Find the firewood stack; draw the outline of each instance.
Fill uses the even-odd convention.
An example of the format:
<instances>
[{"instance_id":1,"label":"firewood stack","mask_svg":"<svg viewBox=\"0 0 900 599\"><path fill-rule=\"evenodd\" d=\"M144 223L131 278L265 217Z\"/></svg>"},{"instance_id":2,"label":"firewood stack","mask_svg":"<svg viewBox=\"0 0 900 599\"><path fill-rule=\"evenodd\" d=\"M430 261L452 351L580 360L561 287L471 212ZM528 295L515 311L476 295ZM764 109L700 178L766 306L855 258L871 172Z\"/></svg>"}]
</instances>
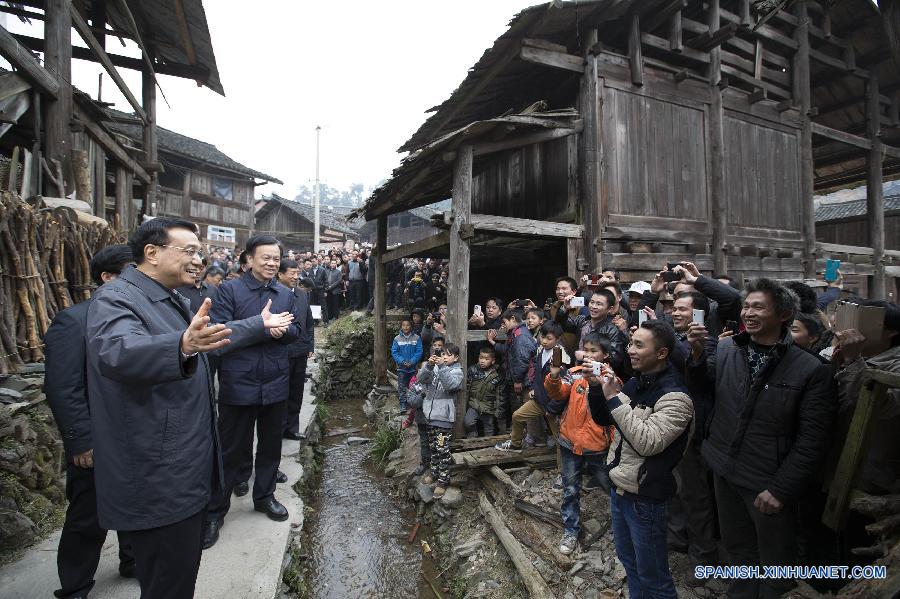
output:
<instances>
[{"instance_id":1,"label":"firewood stack","mask_svg":"<svg viewBox=\"0 0 900 599\"><path fill-rule=\"evenodd\" d=\"M56 313L91 296L94 286L90 278L89 260L94 253L106 245L120 241L112 230L99 224L80 224L74 211L66 208L48 209L41 206L32 206L13 193L2 191L0 195L0 375L17 371L24 363L43 361L43 336Z\"/></svg>"}]
</instances>

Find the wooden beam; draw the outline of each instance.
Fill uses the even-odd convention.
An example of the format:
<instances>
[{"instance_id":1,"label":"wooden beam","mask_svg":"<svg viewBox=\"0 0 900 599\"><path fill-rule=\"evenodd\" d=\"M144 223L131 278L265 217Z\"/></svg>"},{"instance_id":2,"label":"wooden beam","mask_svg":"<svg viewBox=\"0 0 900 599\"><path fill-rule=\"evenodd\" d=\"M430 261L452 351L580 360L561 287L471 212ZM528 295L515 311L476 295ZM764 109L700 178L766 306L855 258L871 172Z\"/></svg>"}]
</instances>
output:
<instances>
[{"instance_id":1,"label":"wooden beam","mask_svg":"<svg viewBox=\"0 0 900 599\"><path fill-rule=\"evenodd\" d=\"M708 140L710 166L709 185L712 236L711 245L715 272L727 272L727 193L725 188L724 119L723 90L718 85L721 79L722 68L721 61L721 48L717 45L710 49L710 63L708 73L710 98ZM718 31L720 27L720 9L719 0L710 0L707 25L709 31Z\"/></svg>"},{"instance_id":2,"label":"wooden beam","mask_svg":"<svg viewBox=\"0 0 900 599\"><path fill-rule=\"evenodd\" d=\"M813 134L824 137L850 145L868 150L872 148L872 140L865 137L855 135L816 123L811 124Z\"/></svg>"},{"instance_id":3,"label":"wooden beam","mask_svg":"<svg viewBox=\"0 0 900 599\"><path fill-rule=\"evenodd\" d=\"M579 265L578 258L581 253L581 250L583 246L583 240L578 238L567 238L566 242L567 256L567 275L576 280L579 280Z\"/></svg>"},{"instance_id":4,"label":"wooden beam","mask_svg":"<svg viewBox=\"0 0 900 599\"><path fill-rule=\"evenodd\" d=\"M486 231L533 237L543 237L558 238L581 239L584 233L584 225L551 222L502 216L479 214L470 214L469 222L476 231Z\"/></svg>"},{"instance_id":5,"label":"wooden beam","mask_svg":"<svg viewBox=\"0 0 900 599\"><path fill-rule=\"evenodd\" d=\"M71 78L72 45L71 40L71 0L47 0L45 7L46 19L44 23L44 68L59 82L59 91L57 97L46 102L44 119L45 137L44 151L47 161L58 160L62 166L64 181L59 181L61 188L53 189L56 185L44 189L45 193L53 190L56 197L64 197L68 195L65 182L73 183L70 155L72 147L72 133L70 129L73 113L73 104Z\"/></svg>"},{"instance_id":6,"label":"wooden beam","mask_svg":"<svg viewBox=\"0 0 900 599\"><path fill-rule=\"evenodd\" d=\"M702 51L707 51L719 46L736 35L739 28L736 23L730 23L711 32L704 33L689 40L684 44L690 47Z\"/></svg>"},{"instance_id":7,"label":"wooden beam","mask_svg":"<svg viewBox=\"0 0 900 599\"><path fill-rule=\"evenodd\" d=\"M644 29L650 33L668 22L671 24L671 18L680 15L681 11L688 6L688 0L671 0L668 3L658 10L653 11L653 14L645 18Z\"/></svg>"},{"instance_id":8,"label":"wooden beam","mask_svg":"<svg viewBox=\"0 0 900 599\"><path fill-rule=\"evenodd\" d=\"M870 77L866 88L867 136L871 142L871 148L866 161L867 176L866 199L868 228L870 237L869 242L873 250L873 263L875 270L869 295L870 299L887 299L884 255L885 247L885 228L882 163L882 143L880 137L880 118L879 85L877 75L873 73Z\"/></svg>"},{"instance_id":9,"label":"wooden beam","mask_svg":"<svg viewBox=\"0 0 900 599\"><path fill-rule=\"evenodd\" d=\"M520 52L520 57L523 61L531 63L580 73L583 72L583 65L584 61L581 57L561 52L528 46L523 43Z\"/></svg>"},{"instance_id":10,"label":"wooden beam","mask_svg":"<svg viewBox=\"0 0 900 599\"><path fill-rule=\"evenodd\" d=\"M385 252L381 258L382 262L385 263L409 257L423 254L434 249L449 245L450 241L450 235L446 230L441 232L409 244L404 245Z\"/></svg>"},{"instance_id":11,"label":"wooden beam","mask_svg":"<svg viewBox=\"0 0 900 599\"><path fill-rule=\"evenodd\" d=\"M0 27L0 54L16 69L18 74L25 78L44 94L55 99L58 95L60 86L57 78L40 65L29 50L19 43L17 39L4 28Z\"/></svg>"},{"instance_id":12,"label":"wooden beam","mask_svg":"<svg viewBox=\"0 0 900 599\"><path fill-rule=\"evenodd\" d=\"M759 38L775 43L783 48L793 52L799 48L799 44L796 40L792 39L777 29L771 26L764 24L750 30L751 34ZM741 24L741 18L733 13L720 8L720 15L722 20L739 25Z\"/></svg>"},{"instance_id":13,"label":"wooden beam","mask_svg":"<svg viewBox=\"0 0 900 599\"><path fill-rule=\"evenodd\" d=\"M584 130L579 140L578 177L582 218L585 229L583 253L592 272L599 272L603 255L598 250L601 246L603 226L602 168L603 150L601 134L600 97L602 88L597 69L598 56L588 53L584 73L581 79L577 101L578 107L584 121ZM593 29L588 34L588 47L597 42L597 30Z\"/></svg>"},{"instance_id":14,"label":"wooden beam","mask_svg":"<svg viewBox=\"0 0 900 599\"><path fill-rule=\"evenodd\" d=\"M641 34L641 41L642 45L665 52L676 54L681 57L692 60L700 64L705 65L709 65L709 54L689 47L683 46L680 52L672 52L670 41L664 39L649 33L645 32Z\"/></svg>"},{"instance_id":15,"label":"wooden beam","mask_svg":"<svg viewBox=\"0 0 900 599\"><path fill-rule=\"evenodd\" d=\"M795 9L798 22L794 35L797 50L794 54L792 62L792 100L799 104L801 124L799 149L800 155L800 182L801 228L804 240L803 259L804 276L809 279L815 278L816 242L814 208L814 168L812 146L812 122L810 116L811 106L810 67L809 19L806 2L798 2Z\"/></svg>"},{"instance_id":16,"label":"wooden beam","mask_svg":"<svg viewBox=\"0 0 900 599\"><path fill-rule=\"evenodd\" d=\"M139 118L145 123L147 122L147 116L142 107L124 81L116 68L112 63L99 41L95 38L90 28L73 4L71 11L72 24L82 38L97 58L100 63L113 80L128 102L132 107Z\"/></svg>"},{"instance_id":17,"label":"wooden beam","mask_svg":"<svg viewBox=\"0 0 900 599\"><path fill-rule=\"evenodd\" d=\"M628 42L628 50L632 83L637 86L643 86L643 79L641 39L640 19L638 15L634 13L631 17Z\"/></svg>"},{"instance_id":18,"label":"wooden beam","mask_svg":"<svg viewBox=\"0 0 900 599\"><path fill-rule=\"evenodd\" d=\"M116 165L115 193L115 211L118 222L117 224L120 231L127 233L133 230L136 224L134 217L133 202L132 203L133 191L133 176L123 165Z\"/></svg>"},{"instance_id":19,"label":"wooden beam","mask_svg":"<svg viewBox=\"0 0 900 599\"><path fill-rule=\"evenodd\" d=\"M819 50L810 48L809 53L811 59L848 74L852 74L866 79L869 75L869 71L849 64L846 60L839 58L833 57Z\"/></svg>"},{"instance_id":20,"label":"wooden beam","mask_svg":"<svg viewBox=\"0 0 900 599\"><path fill-rule=\"evenodd\" d=\"M453 218L450 233L449 282L448 295L448 320L447 331L449 340L459 345L460 351L459 361L463 366L464 380L456 401L456 420L454 426L455 435L460 439L464 434L464 419L467 403L466 382L465 378L467 359L465 336L467 328L470 264L471 250L466 232L469 226L472 213L473 169L473 149L471 145L463 145L458 149L456 161L454 165L451 207Z\"/></svg>"},{"instance_id":21,"label":"wooden beam","mask_svg":"<svg viewBox=\"0 0 900 599\"><path fill-rule=\"evenodd\" d=\"M677 53L681 53L684 47L683 42L682 12L678 11L671 16L669 26L669 43L670 51Z\"/></svg>"},{"instance_id":22,"label":"wooden beam","mask_svg":"<svg viewBox=\"0 0 900 599\"><path fill-rule=\"evenodd\" d=\"M195 65L197 61L196 51L194 46L192 37L183 4L183 0L174 0L176 14L178 21L180 34L182 42L188 61L191 65Z\"/></svg>"},{"instance_id":23,"label":"wooden beam","mask_svg":"<svg viewBox=\"0 0 900 599\"><path fill-rule=\"evenodd\" d=\"M150 175L145 171L143 167L130 157L124 149L115 141L111 135L104 130L76 105L74 108L74 116L81 121L90 136L118 161L132 171L139 179L145 183L150 183Z\"/></svg>"},{"instance_id":24,"label":"wooden beam","mask_svg":"<svg viewBox=\"0 0 900 599\"><path fill-rule=\"evenodd\" d=\"M482 142L474 144L474 154L476 157L507 150L554 140L559 139L582 132L583 128L583 120L578 120L573 128L557 128L506 138L499 141L491 142Z\"/></svg>"},{"instance_id":25,"label":"wooden beam","mask_svg":"<svg viewBox=\"0 0 900 599\"><path fill-rule=\"evenodd\" d=\"M387 216L379 216L376 223L374 290L374 315L375 319L374 338L374 353L373 362L376 384L381 385L387 384L388 352L388 338L386 316L386 290L387 280L385 264L382 259L386 252L387 228Z\"/></svg>"},{"instance_id":26,"label":"wooden beam","mask_svg":"<svg viewBox=\"0 0 900 599\"><path fill-rule=\"evenodd\" d=\"M142 102L146 117L143 132L142 146L144 150L147 168L150 174L150 180L147 185L145 197L144 213L156 216L157 212L156 204L158 180L158 171L155 167L158 163L158 152L156 98L156 84L154 74L151 69L145 67L142 71Z\"/></svg>"}]
</instances>

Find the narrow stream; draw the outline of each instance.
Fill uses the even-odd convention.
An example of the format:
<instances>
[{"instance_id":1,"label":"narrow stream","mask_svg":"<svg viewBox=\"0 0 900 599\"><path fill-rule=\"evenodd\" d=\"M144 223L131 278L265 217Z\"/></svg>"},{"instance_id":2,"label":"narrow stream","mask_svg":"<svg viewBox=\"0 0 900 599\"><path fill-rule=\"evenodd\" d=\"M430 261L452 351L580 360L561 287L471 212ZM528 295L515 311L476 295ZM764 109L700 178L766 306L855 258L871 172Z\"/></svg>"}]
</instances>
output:
<instances>
[{"instance_id":1,"label":"narrow stream","mask_svg":"<svg viewBox=\"0 0 900 599\"><path fill-rule=\"evenodd\" d=\"M401 498L394 497L382 474L367 459L370 444L350 446L344 444L348 436L368 437L373 433L367 428L360 432L323 439L325 454L320 486L312 503L316 511L311 517L309 531L310 548L309 581L310 597L321 599L356 597L379 597L404 598L433 597L422 577L423 559L420 543L421 535L410 545L406 538L415 522L415 510ZM366 420L361 410L361 401L345 401L327 404L331 414L326 431L366 425Z\"/></svg>"}]
</instances>

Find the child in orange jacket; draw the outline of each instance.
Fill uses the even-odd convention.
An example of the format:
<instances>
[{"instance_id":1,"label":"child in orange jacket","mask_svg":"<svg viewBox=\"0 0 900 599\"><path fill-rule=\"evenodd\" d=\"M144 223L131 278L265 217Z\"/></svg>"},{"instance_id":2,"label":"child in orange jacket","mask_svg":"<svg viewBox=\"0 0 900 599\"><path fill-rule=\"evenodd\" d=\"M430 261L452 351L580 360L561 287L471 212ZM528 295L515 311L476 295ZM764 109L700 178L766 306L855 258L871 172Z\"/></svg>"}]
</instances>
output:
<instances>
[{"instance_id":1,"label":"child in orange jacket","mask_svg":"<svg viewBox=\"0 0 900 599\"><path fill-rule=\"evenodd\" d=\"M607 362L611 349L611 341L607 336L597 333L589 333L584 340L585 357L582 364L568 370L566 374L561 377L561 368L552 366L544 381L544 387L551 401L551 411L561 411L559 430L559 446L561 454L563 491L561 513L564 524L564 533L558 550L566 556L574 551L580 530L580 496L583 474L590 474L607 493L610 487L606 464L607 452L613 436L612 426L598 426L592 419L587 396L595 387L601 394L599 377L593 376L593 362Z\"/></svg>"}]
</instances>

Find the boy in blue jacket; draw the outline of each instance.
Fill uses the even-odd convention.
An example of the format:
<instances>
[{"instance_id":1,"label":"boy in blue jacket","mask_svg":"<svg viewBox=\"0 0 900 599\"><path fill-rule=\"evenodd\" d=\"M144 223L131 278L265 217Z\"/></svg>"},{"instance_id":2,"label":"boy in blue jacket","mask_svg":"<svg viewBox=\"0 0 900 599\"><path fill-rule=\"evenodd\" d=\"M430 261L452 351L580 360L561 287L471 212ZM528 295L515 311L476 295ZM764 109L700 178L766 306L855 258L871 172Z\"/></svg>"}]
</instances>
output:
<instances>
[{"instance_id":1,"label":"boy in blue jacket","mask_svg":"<svg viewBox=\"0 0 900 599\"><path fill-rule=\"evenodd\" d=\"M401 332L394 339L392 343L391 354L397 366L398 390L398 396L400 411L404 413L407 409L407 394L410 381L416 371L416 366L422 357L422 342L420 336L412 332L412 319L404 318L401 323Z\"/></svg>"}]
</instances>

